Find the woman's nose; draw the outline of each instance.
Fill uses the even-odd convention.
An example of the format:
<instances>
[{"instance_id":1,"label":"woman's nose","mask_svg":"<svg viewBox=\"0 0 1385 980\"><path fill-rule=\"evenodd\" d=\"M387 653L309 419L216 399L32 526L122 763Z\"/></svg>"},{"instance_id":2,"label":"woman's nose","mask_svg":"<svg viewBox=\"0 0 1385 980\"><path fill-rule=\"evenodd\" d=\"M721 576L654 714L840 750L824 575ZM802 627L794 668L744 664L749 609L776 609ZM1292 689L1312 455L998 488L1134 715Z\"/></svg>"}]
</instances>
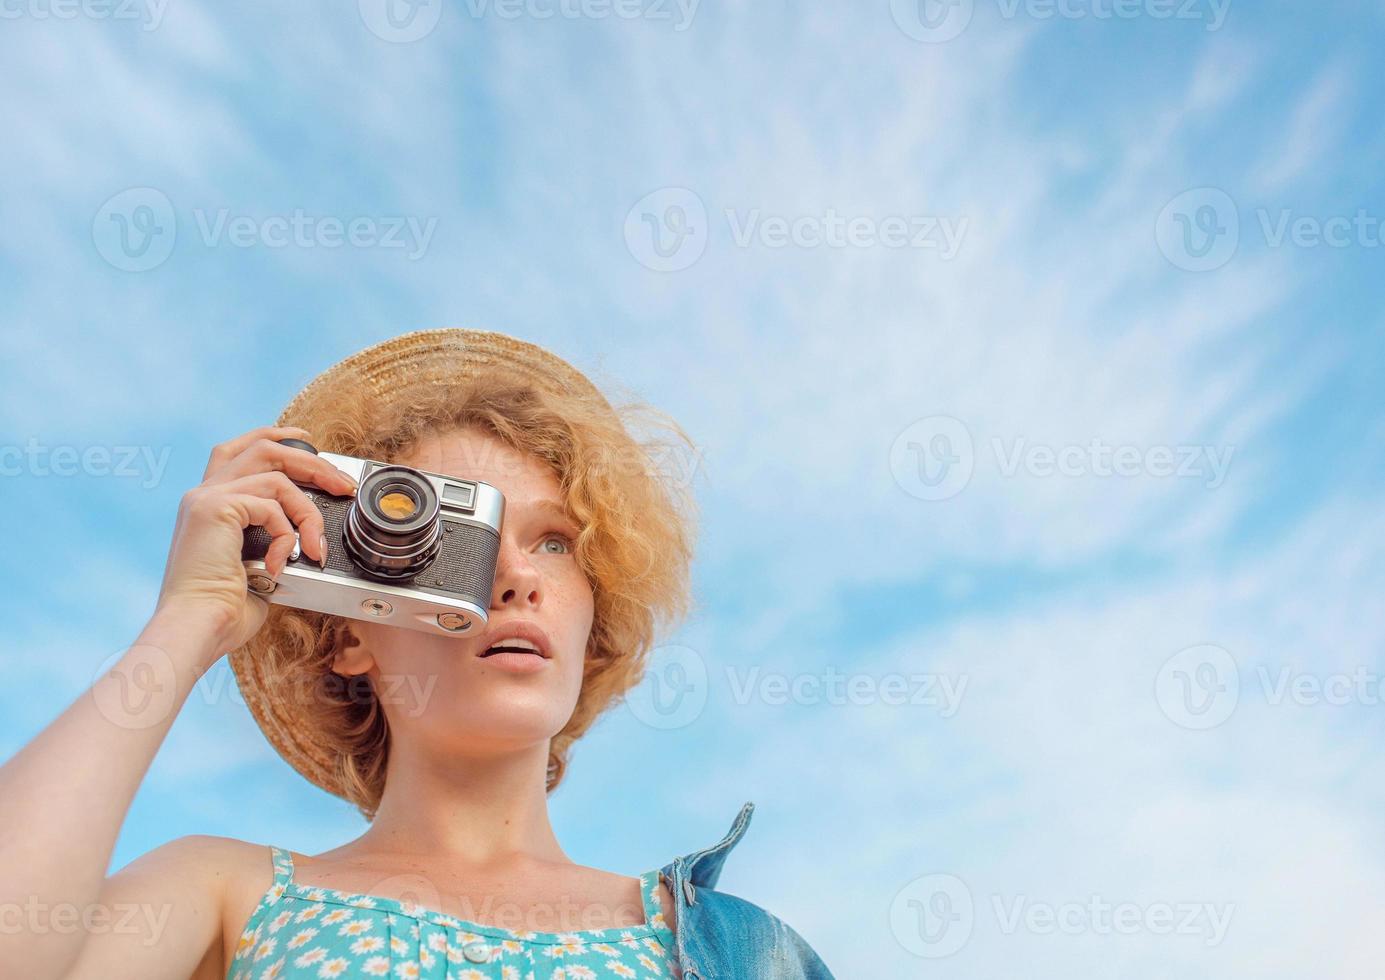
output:
<instances>
[{"instance_id":1,"label":"woman's nose","mask_svg":"<svg viewBox=\"0 0 1385 980\"><path fill-rule=\"evenodd\" d=\"M517 603L538 606L541 600L541 584L538 572L520 549L511 542L502 540L497 560L496 572L492 595L492 608L501 608Z\"/></svg>"}]
</instances>

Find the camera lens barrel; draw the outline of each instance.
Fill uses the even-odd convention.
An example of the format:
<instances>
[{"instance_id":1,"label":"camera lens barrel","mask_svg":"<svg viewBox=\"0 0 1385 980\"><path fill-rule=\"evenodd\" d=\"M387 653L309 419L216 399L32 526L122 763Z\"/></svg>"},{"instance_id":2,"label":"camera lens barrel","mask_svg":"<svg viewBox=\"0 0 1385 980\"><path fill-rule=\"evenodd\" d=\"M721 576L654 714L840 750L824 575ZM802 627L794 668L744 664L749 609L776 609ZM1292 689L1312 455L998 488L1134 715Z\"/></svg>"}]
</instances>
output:
<instances>
[{"instance_id":1,"label":"camera lens barrel","mask_svg":"<svg viewBox=\"0 0 1385 980\"><path fill-rule=\"evenodd\" d=\"M429 566L437 556L442 534L441 509L437 491L429 479L414 468L394 464L376 468L363 480L347 511L342 535L346 549L363 573L384 581L404 581L412 578Z\"/></svg>"}]
</instances>

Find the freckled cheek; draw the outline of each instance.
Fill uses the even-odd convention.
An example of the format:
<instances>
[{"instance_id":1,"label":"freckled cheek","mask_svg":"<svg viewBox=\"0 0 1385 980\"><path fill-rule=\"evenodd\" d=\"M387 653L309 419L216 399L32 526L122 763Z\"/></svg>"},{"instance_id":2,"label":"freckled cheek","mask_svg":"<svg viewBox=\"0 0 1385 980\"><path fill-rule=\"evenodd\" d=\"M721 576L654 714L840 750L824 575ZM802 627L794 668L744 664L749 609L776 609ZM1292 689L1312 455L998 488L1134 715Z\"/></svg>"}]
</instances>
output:
<instances>
[{"instance_id":1,"label":"freckled cheek","mask_svg":"<svg viewBox=\"0 0 1385 980\"><path fill-rule=\"evenodd\" d=\"M568 574L552 576L548 583L548 594L555 622L561 623L562 636L555 638L563 650L580 659L584 657L593 619L594 603L592 588L582 573L574 568Z\"/></svg>"}]
</instances>

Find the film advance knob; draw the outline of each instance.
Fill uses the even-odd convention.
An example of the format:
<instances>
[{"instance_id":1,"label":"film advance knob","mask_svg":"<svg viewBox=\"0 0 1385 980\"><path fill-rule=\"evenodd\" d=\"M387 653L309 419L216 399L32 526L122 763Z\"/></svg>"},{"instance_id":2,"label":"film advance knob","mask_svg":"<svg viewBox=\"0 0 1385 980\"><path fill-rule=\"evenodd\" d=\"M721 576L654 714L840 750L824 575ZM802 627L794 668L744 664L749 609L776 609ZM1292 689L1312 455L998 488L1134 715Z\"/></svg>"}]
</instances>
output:
<instances>
[{"instance_id":1,"label":"film advance knob","mask_svg":"<svg viewBox=\"0 0 1385 980\"><path fill-rule=\"evenodd\" d=\"M318 454L318 450L311 443L297 438L287 437L287 438L276 440L280 444L304 450L314 454Z\"/></svg>"}]
</instances>

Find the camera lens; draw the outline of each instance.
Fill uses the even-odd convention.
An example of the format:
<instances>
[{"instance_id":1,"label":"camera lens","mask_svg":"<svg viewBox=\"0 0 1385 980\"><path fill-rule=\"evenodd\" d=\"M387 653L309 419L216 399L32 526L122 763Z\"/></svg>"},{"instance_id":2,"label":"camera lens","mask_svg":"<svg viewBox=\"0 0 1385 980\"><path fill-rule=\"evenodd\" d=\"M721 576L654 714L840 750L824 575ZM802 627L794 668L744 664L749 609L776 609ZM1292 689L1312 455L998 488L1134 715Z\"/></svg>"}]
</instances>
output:
<instances>
[{"instance_id":1,"label":"camera lens","mask_svg":"<svg viewBox=\"0 0 1385 980\"><path fill-rule=\"evenodd\" d=\"M399 464L377 468L364 479L347 511L344 529L344 542L348 553L366 575L384 581L402 581L416 576L436 558L441 540L440 502L433 484L419 471Z\"/></svg>"},{"instance_id":2,"label":"camera lens","mask_svg":"<svg viewBox=\"0 0 1385 980\"><path fill-rule=\"evenodd\" d=\"M406 493L396 490L380 495L376 505L381 513L392 520L401 521L413 516L417 509L416 501Z\"/></svg>"}]
</instances>

